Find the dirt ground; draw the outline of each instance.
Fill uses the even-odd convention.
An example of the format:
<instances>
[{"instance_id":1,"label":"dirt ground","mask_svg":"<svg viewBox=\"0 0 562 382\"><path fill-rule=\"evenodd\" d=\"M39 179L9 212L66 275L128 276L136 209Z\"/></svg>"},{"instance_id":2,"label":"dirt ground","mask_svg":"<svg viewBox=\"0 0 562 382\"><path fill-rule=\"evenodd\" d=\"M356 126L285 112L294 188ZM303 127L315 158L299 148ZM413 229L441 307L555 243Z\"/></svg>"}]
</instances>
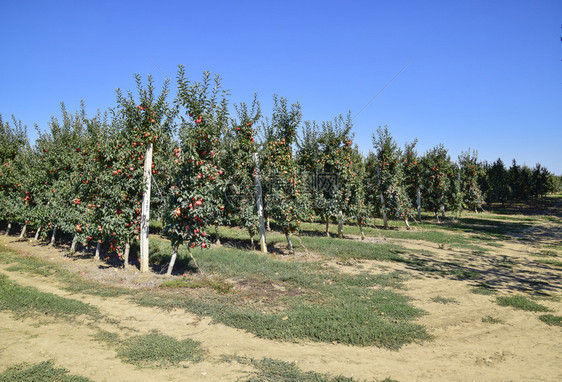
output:
<instances>
[{"instance_id":1,"label":"dirt ground","mask_svg":"<svg viewBox=\"0 0 562 382\"><path fill-rule=\"evenodd\" d=\"M368 380L391 378L400 381L562 381L562 331L560 327L547 325L538 319L540 313L523 311L497 305L493 296L472 293L471 289L479 282L486 282L504 294L542 292L559 298L539 300L541 304L548 306L554 315L562 315L562 270L558 267L536 263L539 245L561 240L560 223L535 222L536 238L531 241L510 240L484 254L475 254L469 250L441 247L435 244L419 241L390 240L414 249L429 249L434 254L426 259L437 266L463 258L463 267L480 271L484 275L477 282L421 272L402 263L369 261L347 264L330 264L344 272L368 271L375 273L405 270L414 275L407 282L404 293L413 298L412 304L428 312L418 322L425 325L434 339L420 344L405 345L398 352L374 347L353 347L345 345L302 342L289 343L260 339L249 333L214 323L207 317L201 317L179 310L165 311L155 308L140 307L124 297L107 298L66 292L50 278L6 271L7 265L0 265L0 271L18 284L32 286L42 291L80 300L98 307L102 313L118 322L126 333L143 334L153 329L180 339L189 338L200 341L209 354L205 361L185 367L162 369L141 369L120 361L113 350L92 339L91 335L108 324L59 321L42 317L21 319L7 312L0 312L0 371L13 364L54 359L56 365L96 381L234 381L248 375L251 367L233 362L224 362L223 355L236 355L261 359L267 357L295 363L304 371L313 371ZM140 274L133 268L126 269L104 268L91 259L73 260L64 256L63 250L18 241L13 237L0 236L0 245L5 246L64 265L69 270L90 279L133 288L153 285L166 276ZM482 322L488 315L498 319L501 323ZM436 297L453 301L449 303L435 302ZM509 266L497 265L508 258Z\"/></svg>"}]
</instances>

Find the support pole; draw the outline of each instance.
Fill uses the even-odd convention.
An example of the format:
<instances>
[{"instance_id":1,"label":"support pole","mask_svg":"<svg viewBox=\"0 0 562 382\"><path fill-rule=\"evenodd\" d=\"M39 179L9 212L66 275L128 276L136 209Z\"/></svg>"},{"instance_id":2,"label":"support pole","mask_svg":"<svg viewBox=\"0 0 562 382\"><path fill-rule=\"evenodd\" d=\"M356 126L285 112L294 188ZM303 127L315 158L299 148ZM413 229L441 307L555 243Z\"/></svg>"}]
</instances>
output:
<instances>
[{"instance_id":1,"label":"support pole","mask_svg":"<svg viewBox=\"0 0 562 382\"><path fill-rule=\"evenodd\" d=\"M256 172L255 178L256 196L257 210L259 219L260 235L260 242L261 252L267 253L266 238L266 234L264 218L263 202L262 197L261 176L259 166L259 159L257 153L253 153L252 156L255 164Z\"/></svg>"},{"instance_id":2,"label":"support pole","mask_svg":"<svg viewBox=\"0 0 562 382\"><path fill-rule=\"evenodd\" d=\"M148 272L149 268L149 235L150 213L151 176L152 168L152 156L153 148L152 143L149 143L145 154L144 171L143 177L144 179L144 191L143 195L141 219L140 252L140 271L143 273Z\"/></svg>"}]
</instances>

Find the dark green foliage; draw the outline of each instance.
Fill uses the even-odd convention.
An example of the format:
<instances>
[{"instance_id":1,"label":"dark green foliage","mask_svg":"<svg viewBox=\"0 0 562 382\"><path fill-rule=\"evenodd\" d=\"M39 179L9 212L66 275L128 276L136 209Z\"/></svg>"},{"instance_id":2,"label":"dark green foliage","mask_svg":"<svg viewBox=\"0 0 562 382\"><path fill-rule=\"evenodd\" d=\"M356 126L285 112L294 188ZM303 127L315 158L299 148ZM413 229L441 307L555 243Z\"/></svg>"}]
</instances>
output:
<instances>
[{"instance_id":1,"label":"dark green foliage","mask_svg":"<svg viewBox=\"0 0 562 382\"><path fill-rule=\"evenodd\" d=\"M92 382L92 380L85 377L70 375L67 369L54 367L54 361L52 360L42 362L33 364L28 363L24 363L12 366L7 369L0 374L0 382L17 382L21 381L34 382Z\"/></svg>"},{"instance_id":2,"label":"dark green foliage","mask_svg":"<svg viewBox=\"0 0 562 382\"><path fill-rule=\"evenodd\" d=\"M216 75L213 81L209 72L204 73L202 82L191 83L185 75L184 70L181 66L178 75L178 93L176 102L181 120L179 132L182 147L175 150L178 165L176 169L168 204L166 231L174 249L183 244L190 248L198 246L206 247L210 244L207 232L208 227L216 225L223 219L225 182L219 159L221 152L219 141L228 125L228 111L227 92L221 89L221 79Z\"/></svg>"},{"instance_id":3,"label":"dark green foliage","mask_svg":"<svg viewBox=\"0 0 562 382\"><path fill-rule=\"evenodd\" d=\"M422 161L421 181L422 185L422 204L425 209L431 211L437 218L440 214L444 216L447 211L457 211L461 208L462 195L461 195L454 164L452 163L449 155L444 146L440 144L424 154Z\"/></svg>"},{"instance_id":4,"label":"dark green foliage","mask_svg":"<svg viewBox=\"0 0 562 382\"><path fill-rule=\"evenodd\" d=\"M405 184L404 164L407 159L404 159L401 151L392 137L386 125L384 128L378 127L376 135L373 133L373 146L375 150L374 157L369 161L370 175L372 178L376 175L376 179L371 179L369 183L375 186L370 192L375 193L379 200L376 206L382 209L384 207L386 214L391 218L399 220L404 220L408 225L408 221L413 215L411 199L408 194L408 190Z\"/></svg>"},{"instance_id":5,"label":"dark green foliage","mask_svg":"<svg viewBox=\"0 0 562 382\"><path fill-rule=\"evenodd\" d=\"M244 103L235 106L239 118L232 120L230 131L225 135L224 154L222 160L227 179L226 190L223 195L225 216L223 221L230 226L238 226L247 230L253 245L253 238L259 230L256 197L255 175L257 175L256 158L258 151L257 143L255 139L256 131L253 126L258 122L261 117L260 105L255 95L251 108Z\"/></svg>"},{"instance_id":6,"label":"dark green foliage","mask_svg":"<svg viewBox=\"0 0 562 382\"><path fill-rule=\"evenodd\" d=\"M475 211L481 210L483 202L484 202L481 191L478 184L478 178L482 175L483 171L477 160L477 155L476 151L471 152L469 151L461 153L458 158L458 163L460 167L460 172L459 176L460 180L460 191L462 194L463 207Z\"/></svg>"}]
</instances>

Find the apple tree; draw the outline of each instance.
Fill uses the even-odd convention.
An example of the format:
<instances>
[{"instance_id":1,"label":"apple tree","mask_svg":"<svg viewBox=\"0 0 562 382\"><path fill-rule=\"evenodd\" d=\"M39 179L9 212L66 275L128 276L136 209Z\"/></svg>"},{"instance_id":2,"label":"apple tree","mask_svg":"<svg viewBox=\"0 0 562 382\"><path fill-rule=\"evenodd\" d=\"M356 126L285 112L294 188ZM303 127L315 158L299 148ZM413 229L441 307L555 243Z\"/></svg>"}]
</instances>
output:
<instances>
[{"instance_id":1,"label":"apple tree","mask_svg":"<svg viewBox=\"0 0 562 382\"><path fill-rule=\"evenodd\" d=\"M208 226L216 224L222 214L224 207L222 197L225 191L224 170L219 167L220 143L221 135L228 125L228 106L225 91L221 90L220 77L216 75L213 81L209 72L205 72L201 82L191 83L186 77L182 66L178 74L178 93L176 101L181 121L179 132L181 146L174 151L178 162L168 206L166 230L173 249L172 257L166 273L171 274L180 244L185 244L191 257L197 268L201 271L190 250L196 246L207 248L210 243L207 231Z\"/></svg>"}]
</instances>

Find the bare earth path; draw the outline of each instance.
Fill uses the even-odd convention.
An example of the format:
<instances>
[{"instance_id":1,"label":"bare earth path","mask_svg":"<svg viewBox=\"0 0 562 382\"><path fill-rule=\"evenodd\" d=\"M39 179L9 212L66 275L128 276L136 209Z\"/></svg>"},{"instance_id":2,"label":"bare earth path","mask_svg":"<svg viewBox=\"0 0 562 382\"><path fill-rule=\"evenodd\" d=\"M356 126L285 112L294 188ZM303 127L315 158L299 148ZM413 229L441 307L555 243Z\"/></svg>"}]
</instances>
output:
<instances>
[{"instance_id":1,"label":"bare earth path","mask_svg":"<svg viewBox=\"0 0 562 382\"><path fill-rule=\"evenodd\" d=\"M212 323L209 319L178 310L167 311L138 306L125 297L105 298L66 292L50 278L6 271L7 265L0 266L0 271L18 284L35 287L40 290L83 301L99 308L103 314L119 323L121 330L102 322L97 323L58 321L42 317L19 319L6 312L0 312L0 371L13 364L54 359L56 365L96 381L227 381L244 380L251 368L234 362L224 362L222 355L237 355L261 359L267 357L296 363L302 370L343 375L368 380L390 377L399 381L562 381L562 331L560 327L546 325L538 319L539 314L496 305L495 297L471 293L474 281L463 281L425 274L400 263L362 261L360 270L381 273L397 269L410 271L415 277L406 282L406 294L413 298L413 305L429 312L419 320L435 338L425 343L408 345L396 352L374 347L353 347L339 344L303 343L284 343L261 339L243 331ZM130 335L143 334L155 328L178 339L190 338L200 341L209 354L205 361L184 367L163 369L140 369L116 359L115 352L90 337L100 328ZM505 294L529 290L528 280L548 279L546 290L553 296L562 297L561 269L549 266L536 266L531 255L536 248L521 242L511 241L487 254L472 258L467 264L482 271L487 283L496 283ZM30 244L1 236L0 244L67 266L71 271L95 278L100 266L91 260L68 261L59 250ZM115 280L138 281L141 277L132 270L105 269L101 272L113 272ZM442 249L433 246L430 250L439 257L435 261L446 261L463 255L462 251ZM539 301L553 310L552 314L562 315L562 304L559 299ZM506 255L516 264L507 269L498 269L495 258L502 260ZM405 244L413 248L432 247L428 243L410 241ZM502 323L485 323L481 319L488 316L499 319ZM355 268L333 264L344 272L359 271ZM455 301L447 304L434 301L435 296Z\"/></svg>"}]
</instances>

